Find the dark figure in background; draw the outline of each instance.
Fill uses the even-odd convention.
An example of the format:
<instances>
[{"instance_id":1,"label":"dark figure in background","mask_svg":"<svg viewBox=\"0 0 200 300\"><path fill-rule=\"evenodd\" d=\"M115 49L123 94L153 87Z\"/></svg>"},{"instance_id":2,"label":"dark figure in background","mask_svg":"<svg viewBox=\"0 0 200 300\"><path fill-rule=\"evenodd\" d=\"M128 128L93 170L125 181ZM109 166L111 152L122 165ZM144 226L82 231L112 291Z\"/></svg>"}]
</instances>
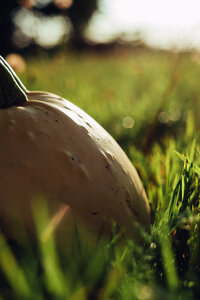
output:
<instances>
[{"instance_id":1,"label":"dark figure in background","mask_svg":"<svg viewBox=\"0 0 200 300\"><path fill-rule=\"evenodd\" d=\"M17 11L24 8L31 10L36 13L40 12L39 13L43 16L50 16L61 15L70 19L72 27L72 31L70 43L75 47L80 47L84 42L84 37L83 35L85 27L90 19L92 15L97 8L97 4L98 0L53 0L45 1L47 4L43 4L41 0L0 0L0 53L4 56L9 53L18 51L18 52L26 50L27 51L36 46L35 41L30 39L30 43L26 45L25 49L19 49L15 44L13 40L13 35L16 29L16 26L14 22L14 17Z\"/></svg>"}]
</instances>

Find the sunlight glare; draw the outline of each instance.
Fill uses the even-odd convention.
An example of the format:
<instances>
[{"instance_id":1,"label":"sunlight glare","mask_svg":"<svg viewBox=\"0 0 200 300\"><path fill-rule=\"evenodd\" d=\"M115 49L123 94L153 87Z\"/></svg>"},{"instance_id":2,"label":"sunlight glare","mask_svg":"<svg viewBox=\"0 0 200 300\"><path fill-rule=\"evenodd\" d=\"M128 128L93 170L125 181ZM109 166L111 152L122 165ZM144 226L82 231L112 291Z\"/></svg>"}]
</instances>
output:
<instances>
[{"instance_id":1,"label":"sunlight glare","mask_svg":"<svg viewBox=\"0 0 200 300\"><path fill-rule=\"evenodd\" d=\"M192 46L200 47L200 17L199 13L200 9L200 2L197 0L175 0L177 1L169 0L162 1L156 0L142 0L138 1L134 0L117 0L111 1L105 0L101 0L99 12L96 12L91 21L87 31L88 37L97 41L109 40L124 33L129 33L138 31L142 33L146 42L151 45L157 45L166 48L175 45L182 47L186 46L190 47Z\"/></svg>"}]
</instances>

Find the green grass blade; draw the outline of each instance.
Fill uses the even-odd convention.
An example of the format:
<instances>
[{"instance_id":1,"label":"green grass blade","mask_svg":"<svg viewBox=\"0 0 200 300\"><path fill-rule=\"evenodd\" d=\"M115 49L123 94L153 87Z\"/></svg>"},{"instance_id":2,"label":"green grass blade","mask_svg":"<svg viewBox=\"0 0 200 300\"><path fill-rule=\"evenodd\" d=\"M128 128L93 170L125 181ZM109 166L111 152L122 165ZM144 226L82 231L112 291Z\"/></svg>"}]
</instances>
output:
<instances>
[{"instance_id":1,"label":"green grass blade","mask_svg":"<svg viewBox=\"0 0 200 300\"><path fill-rule=\"evenodd\" d=\"M179 286L179 281L177 272L176 268L174 255L170 244L170 240L168 234L168 229L167 231L166 226L167 225L163 226L162 231L159 236L161 247L161 251L163 260L163 264L165 272L166 278L167 283L170 290L177 290Z\"/></svg>"},{"instance_id":2,"label":"green grass blade","mask_svg":"<svg viewBox=\"0 0 200 300\"><path fill-rule=\"evenodd\" d=\"M63 297L68 295L67 285L64 276L60 267L55 244L53 231L49 232L48 228L51 221L48 214L48 209L45 200L41 198L42 199L37 199L33 208L34 215L36 228L38 237L39 248L40 248L42 264L44 269L44 277L46 284L47 290L51 292L54 296L58 296Z\"/></svg>"},{"instance_id":3,"label":"green grass blade","mask_svg":"<svg viewBox=\"0 0 200 300\"><path fill-rule=\"evenodd\" d=\"M9 247L2 233L0 231L0 266L6 277L14 293L17 297L21 297L21 299L31 299L31 294L32 296L31 290L29 286L26 278L26 274L24 273L22 268L21 268Z\"/></svg>"}]
</instances>

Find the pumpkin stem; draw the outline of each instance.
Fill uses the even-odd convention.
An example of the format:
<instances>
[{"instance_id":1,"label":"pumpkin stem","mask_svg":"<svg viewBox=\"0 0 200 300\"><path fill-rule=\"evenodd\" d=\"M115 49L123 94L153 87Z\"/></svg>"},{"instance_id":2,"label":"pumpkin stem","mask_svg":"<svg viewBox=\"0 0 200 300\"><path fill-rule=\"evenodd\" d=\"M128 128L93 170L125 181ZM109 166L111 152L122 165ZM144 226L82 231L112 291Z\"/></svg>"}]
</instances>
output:
<instances>
[{"instance_id":1,"label":"pumpkin stem","mask_svg":"<svg viewBox=\"0 0 200 300\"><path fill-rule=\"evenodd\" d=\"M0 62L1 60L3 64L8 68L10 72L13 76L20 87L25 93L28 92L28 91L22 82L14 71L4 58L1 56L0 57Z\"/></svg>"},{"instance_id":2,"label":"pumpkin stem","mask_svg":"<svg viewBox=\"0 0 200 300\"><path fill-rule=\"evenodd\" d=\"M15 105L26 102L27 98L26 94L27 90L26 89L16 74L8 64L1 56L0 59L0 108L6 108L10 106Z\"/></svg>"}]
</instances>

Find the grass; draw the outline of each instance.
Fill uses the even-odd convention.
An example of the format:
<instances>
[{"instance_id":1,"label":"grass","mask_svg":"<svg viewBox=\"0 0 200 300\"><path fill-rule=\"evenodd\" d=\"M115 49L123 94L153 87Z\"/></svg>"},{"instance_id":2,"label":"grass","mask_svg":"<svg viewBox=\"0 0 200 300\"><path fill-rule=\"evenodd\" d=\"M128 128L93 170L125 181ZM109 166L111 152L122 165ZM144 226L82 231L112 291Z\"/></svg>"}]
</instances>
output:
<instances>
[{"instance_id":1,"label":"grass","mask_svg":"<svg viewBox=\"0 0 200 300\"><path fill-rule=\"evenodd\" d=\"M27 70L22 76L22 80L29 89L47 90L63 96L78 105L91 115L100 123L116 138L138 170L147 192L152 211L152 223L148 233L138 227L142 237L142 244L131 240L126 240L123 246L119 243L119 237L114 228L108 243L104 246L98 245L93 249L82 243L76 229L69 254L63 254L57 246L52 235L45 243L42 238L43 230L48 222L48 209L44 206L34 210L37 235L36 241L27 236L29 242L23 246L15 242L8 242L0 233L0 299L68 299L72 300L101 299L107 300L116 299L127 300L170 299L199 299L200 260L200 212L199 208L200 190L200 157L198 129L200 125L198 117L200 88L198 79L200 75L199 59L197 55L165 53L138 52L131 55L109 56L60 54L52 58L45 56L29 59Z\"/></svg>"}]
</instances>

